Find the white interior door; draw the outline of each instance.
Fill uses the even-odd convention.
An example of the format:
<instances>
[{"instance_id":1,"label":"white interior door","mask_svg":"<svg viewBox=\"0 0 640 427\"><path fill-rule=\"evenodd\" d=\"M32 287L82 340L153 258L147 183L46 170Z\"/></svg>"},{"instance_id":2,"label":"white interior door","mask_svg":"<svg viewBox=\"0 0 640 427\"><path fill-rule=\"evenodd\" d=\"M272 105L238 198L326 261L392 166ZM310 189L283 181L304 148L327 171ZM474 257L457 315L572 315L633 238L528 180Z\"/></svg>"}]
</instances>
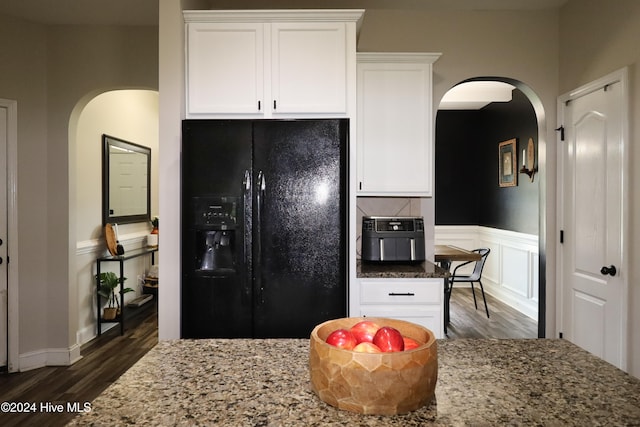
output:
<instances>
[{"instance_id":1,"label":"white interior door","mask_svg":"<svg viewBox=\"0 0 640 427\"><path fill-rule=\"evenodd\" d=\"M561 174L560 222L564 237L560 252L561 268L561 330L565 338L620 368L626 371L627 291L627 270L624 243L626 224L626 120L626 72L623 70L560 98L559 112L564 128L564 142L559 142L562 157Z\"/></svg>"},{"instance_id":2,"label":"white interior door","mask_svg":"<svg viewBox=\"0 0 640 427\"><path fill-rule=\"evenodd\" d=\"M8 109L0 105L0 366L7 366L8 358L8 296L7 235L8 226L7 223L7 158L8 124Z\"/></svg>"}]
</instances>

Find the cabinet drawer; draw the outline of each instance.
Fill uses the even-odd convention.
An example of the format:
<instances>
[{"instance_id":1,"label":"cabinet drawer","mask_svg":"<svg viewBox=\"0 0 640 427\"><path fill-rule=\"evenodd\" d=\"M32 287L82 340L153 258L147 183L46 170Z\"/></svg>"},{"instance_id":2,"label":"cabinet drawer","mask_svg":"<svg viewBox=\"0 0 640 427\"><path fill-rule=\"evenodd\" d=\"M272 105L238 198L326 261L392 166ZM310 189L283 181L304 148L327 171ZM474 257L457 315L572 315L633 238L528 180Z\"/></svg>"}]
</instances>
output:
<instances>
[{"instance_id":1,"label":"cabinet drawer","mask_svg":"<svg viewBox=\"0 0 640 427\"><path fill-rule=\"evenodd\" d=\"M440 304L444 291L441 279L432 281L362 281L360 286L361 294L361 304L426 304Z\"/></svg>"},{"instance_id":2,"label":"cabinet drawer","mask_svg":"<svg viewBox=\"0 0 640 427\"><path fill-rule=\"evenodd\" d=\"M439 309L422 307L420 308L411 308L396 306L381 306L371 305L369 306L362 306L360 312L360 316L365 317L381 317L402 320L421 325L432 331L437 338L443 338L443 324L442 313Z\"/></svg>"}]
</instances>

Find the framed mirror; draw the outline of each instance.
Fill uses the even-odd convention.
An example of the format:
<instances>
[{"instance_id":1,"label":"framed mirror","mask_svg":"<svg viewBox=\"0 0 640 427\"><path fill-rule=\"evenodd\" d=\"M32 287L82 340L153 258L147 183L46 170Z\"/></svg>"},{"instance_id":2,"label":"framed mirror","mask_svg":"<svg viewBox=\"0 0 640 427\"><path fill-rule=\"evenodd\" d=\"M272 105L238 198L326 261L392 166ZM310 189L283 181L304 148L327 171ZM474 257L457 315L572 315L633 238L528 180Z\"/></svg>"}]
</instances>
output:
<instances>
[{"instance_id":1,"label":"framed mirror","mask_svg":"<svg viewBox=\"0 0 640 427\"><path fill-rule=\"evenodd\" d=\"M150 221L151 202L150 198L151 162L151 152L150 148L104 134L102 135L103 151L102 160L103 176L102 185L103 225L110 223L128 223Z\"/></svg>"}]
</instances>

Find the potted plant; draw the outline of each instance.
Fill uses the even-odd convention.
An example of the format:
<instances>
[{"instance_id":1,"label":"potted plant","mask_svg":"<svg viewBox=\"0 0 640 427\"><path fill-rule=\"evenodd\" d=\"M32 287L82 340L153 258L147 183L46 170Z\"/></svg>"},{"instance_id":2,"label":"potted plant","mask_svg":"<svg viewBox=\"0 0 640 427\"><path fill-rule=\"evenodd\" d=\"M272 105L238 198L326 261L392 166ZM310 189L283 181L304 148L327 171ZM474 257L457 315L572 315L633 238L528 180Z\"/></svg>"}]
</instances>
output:
<instances>
[{"instance_id":1,"label":"potted plant","mask_svg":"<svg viewBox=\"0 0 640 427\"><path fill-rule=\"evenodd\" d=\"M100 286L98 291L99 295L107 300L107 305L104 309L103 316L103 320L111 320L115 319L120 310L119 296L116 295L116 288L120 285L120 280L116 274L112 272L104 272L99 275ZM134 291L132 288L125 288L120 292L123 294ZM126 280L126 276L122 278L122 284ZM98 279L98 275L96 275L96 279Z\"/></svg>"},{"instance_id":2,"label":"potted plant","mask_svg":"<svg viewBox=\"0 0 640 427\"><path fill-rule=\"evenodd\" d=\"M157 247L158 245L159 229L159 219L157 216L151 221L152 229L150 233L147 237L147 245L150 247Z\"/></svg>"}]
</instances>

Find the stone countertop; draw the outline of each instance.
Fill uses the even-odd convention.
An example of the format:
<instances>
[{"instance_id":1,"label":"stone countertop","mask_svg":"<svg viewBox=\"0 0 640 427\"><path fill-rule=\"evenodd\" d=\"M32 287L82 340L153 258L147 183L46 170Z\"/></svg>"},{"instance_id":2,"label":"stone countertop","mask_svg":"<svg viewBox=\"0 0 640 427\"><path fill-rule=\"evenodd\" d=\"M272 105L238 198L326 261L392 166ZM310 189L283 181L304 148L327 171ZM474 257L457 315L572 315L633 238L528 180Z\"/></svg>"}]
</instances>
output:
<instances>
[{"instance_id":1,"label":"stone countertop","mask_svg":"<svg viewBox=\"0 0 640 427\"><path fill-rule=\"evenodd\" d=\"M361 415L337 409L322 402L310 389L308 366L309 341L305 339L232 339L162 341L92 402L92 411L78 415L69 425L116 426L130 425L163 426L348 426L501 425L590 425L640 425L640 380L617 369L565 340L438 340L439 371L435 399L428 405L408 414L392 416Z\"/></svg>"},{"instance_id":2,"label":"stone countertop","mask_svg":"<svg viewBox=\"0 0 640 427\"><path fill-rule=\"evenodd\" d=\"M429 261L425 261L421 263L405 263L407 264L394 263L368 262L357 260L356 273L356 278L440 278L449 277L450 273Z\"/></svg>"}]
</instances>

